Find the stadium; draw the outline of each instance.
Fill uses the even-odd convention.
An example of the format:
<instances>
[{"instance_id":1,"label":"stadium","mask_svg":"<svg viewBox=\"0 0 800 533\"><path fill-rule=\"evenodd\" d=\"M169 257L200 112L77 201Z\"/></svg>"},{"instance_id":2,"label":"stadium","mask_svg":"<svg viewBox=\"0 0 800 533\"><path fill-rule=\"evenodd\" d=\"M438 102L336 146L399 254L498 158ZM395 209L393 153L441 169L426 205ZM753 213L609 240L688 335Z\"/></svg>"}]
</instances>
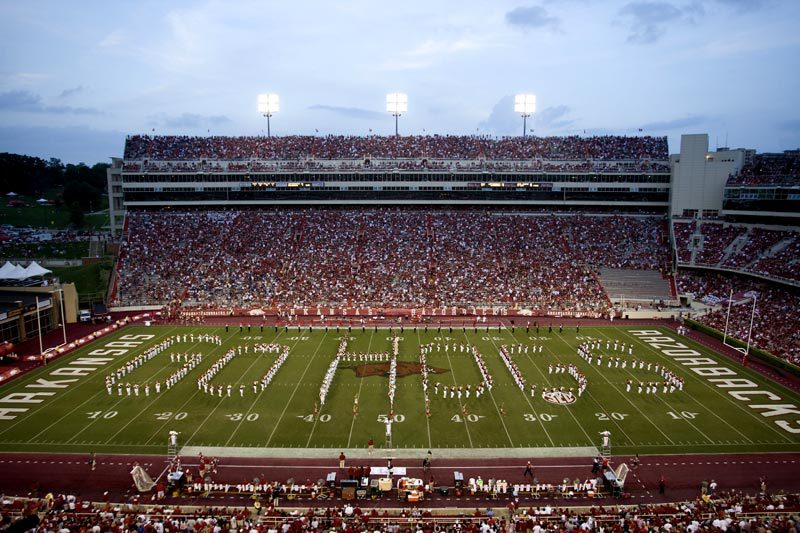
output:
<instances>
[{"instance_id":1,"label":"stadium","mask_svg":"<svg viewBox=\"0 0 800 533\"><path fill-rule=\"evenodd\" d=\"M40 356L40 352L2 387L0 439L5 458L3 491L12 492L33 465L68 464L59 476L67 487L88 475L118 474L108 492L130 490L130 476L117 476L131 464L147 465L133 474L138 487L189 504L251 505L253 497L296 507L337 500L369 507L400 501L411 507L479 507L643 504L664 501L657 489L669 479L671 498L691 496L708 479L744 489L764 478L791 493L798 451L797 323L783 313L797 310L798 258L797 204L791 197L800 167L798 153L755 154L746 150L708 151L707 135L684 135L679 154L669 155L666 138L630 137L484 139L473 137L128 137L124 153L108 171L112 229L120 243L108 297L112 320ZM592 461L613 461L605 471L592 469ZM43 313L58 313L61 303L53 300ZM714 465L737 465L731 477ZM103 499L85 487L86 498Z\"/></svg>"},{"instance_id":2,"label":"stadium","mask_svg":"<svg viewBox=\"0 0 800 533\"><path fill-rule=\"evenodd\" d=\"M786 24L797 7L704 0L687 6L656 2L520 4L479 12L468 2L445 17L431 6L398 6L391 28L351 3L315 7L313 16L287 7L196 1L188 7L96 8L119 23L111 32L88 27L61 42L50 35L76 15L62 6L40 16L48 31L34 29L35 5L6 9L5 33L70 69L96 68L84 82L19 50L0 67L0 395L0 533L66 531L256 533L308 531L797 531L800 503L800 150L785 96L797 83L774 40L795 34ZM755 58L766 87L732 75ZM503 96L493 107L481 92L506 91L502 84L542 89ZM753 34L729 42L731 22L752 24ZM379 93L380 112L358 100ZM81 164L101 147L105 163ZM41 43L13 32L30 27ZM751 105L741 93L762 95ZM740 140L728 145L728 126Z\"/></svg>"}]
</instances>

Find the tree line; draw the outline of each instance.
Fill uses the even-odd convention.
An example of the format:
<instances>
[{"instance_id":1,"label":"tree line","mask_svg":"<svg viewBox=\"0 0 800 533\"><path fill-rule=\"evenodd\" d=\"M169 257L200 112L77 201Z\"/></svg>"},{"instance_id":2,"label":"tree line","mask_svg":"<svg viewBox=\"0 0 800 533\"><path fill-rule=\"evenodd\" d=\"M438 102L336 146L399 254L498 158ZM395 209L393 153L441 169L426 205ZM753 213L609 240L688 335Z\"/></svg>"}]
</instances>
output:
<instances>
[{"instance_id":1,"label":"tree line","mask_svg":"<svg viewBox=\"0 0 800 533\"><path fill-rule=\"evenodd\" d=\"M84 163L72 164L63 164L57 157L46 160L37 157L7 153L0 153L0 193L5 194L12 191L18 194L40 197L53 188L64 187L60 197L56 201L74 209L79 209L83 212L99 207L101 196L106 190L106 171L110 165L105 163L97 163L90 167Z\"/></svg>"}]
</instances>

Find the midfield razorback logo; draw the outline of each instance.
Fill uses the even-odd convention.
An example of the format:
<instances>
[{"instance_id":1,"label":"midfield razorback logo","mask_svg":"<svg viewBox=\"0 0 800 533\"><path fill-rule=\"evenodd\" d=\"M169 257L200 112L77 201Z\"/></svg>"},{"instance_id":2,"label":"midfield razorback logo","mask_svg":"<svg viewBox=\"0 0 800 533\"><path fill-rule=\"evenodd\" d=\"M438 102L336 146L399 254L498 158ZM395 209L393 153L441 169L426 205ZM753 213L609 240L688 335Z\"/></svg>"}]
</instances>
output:
<instances>
[{"instance_id":1,"label":"midfield razorback logo","mask_svg":"<svg viewBox=\"0 0 800 533\"><path fill-rule=\"evenodd\" d=\"M384 376L388 376L390 369L390 363L375 363L371 364L364 364L351 367L357 377ZM397 377L403 377L411 375L422 374L422 368L420 363L402 362L398 362L396 369ZM428 367L428 373L442 374L450 371L447 369L432 367Z\"/></svg>"},{"instance_id":2,"label":"midfield razorback logo","mask_svg":"<svg viewBox=\"0 0 800 533\"><path fill-rule=\"evenodd\" d=\"M561 405L568 405L572 404L576 402L576 398L574 394L570 392L566 391L544 391L542 394L543 399L548 402Z\"/></svg>"}]
</instances>

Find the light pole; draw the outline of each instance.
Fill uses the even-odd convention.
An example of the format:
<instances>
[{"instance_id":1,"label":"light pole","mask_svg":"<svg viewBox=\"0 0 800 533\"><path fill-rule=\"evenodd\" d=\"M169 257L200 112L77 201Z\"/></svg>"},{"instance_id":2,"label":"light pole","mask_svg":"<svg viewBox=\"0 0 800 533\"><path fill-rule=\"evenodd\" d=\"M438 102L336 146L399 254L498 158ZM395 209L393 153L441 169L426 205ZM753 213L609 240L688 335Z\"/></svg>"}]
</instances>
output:
<instances>
[{"instance_id":1,"label":"light pole","mask_svg":"<svg viewBox=\"0 0 800 533\"><path fill-rule=\"evenodd\" d=\"M41 327L40 315L39 310L39 301L37 294L35 298L36 304L36 313L37 321L38 335L40 351L40 355L44 356L43 355L43 345ZM44 358L44 362L46 363L46 358Z\"/></svg>"},{"instance_id":2,"label":"light pole","mask_svg":"<svg viewBox=\"0 0 800 533\"><path fill-rule=\"evenodd\" d=\"M63 337L64 345L68 344L67 343L66 327L65 325L66 321L65 317L64 296L64 292L63 288L59 288L60 298L59 296L61 313L61 318Z\"/></svg>"},{"instance_id":3,"label":"light pole","mask_svg":"<svg viewBox=\"0 0 800 533\"><path fill-rule=\"evenodd\" d=\"M268 133L268 137L271 137L270 126L270 119L273 113L279 112L279 95L270 93L271 94L259 94L257 99L258 105L258 112L262 114L267 119Z\"/></svg>"},{"instance_id":4,"label":"light pole","mask_svg":"<svg viewBox=\"0 0 800 533\"><path fill-rule=\"evenodd\" d=\"M526 122L528 117L535 113L536 107L536 96L532 94L520 94L515 95L514 104L514 111L521 114L523 121L523 137L526 137L527 133L527 127Z\"/></svg>"},{"instance_id":5,"label":"light pole","mask_svg":"<svg viewBox=\"0 0 800 533\"><path fill-rule=\"evenodd\" d=\"M395 133L396 137L399 136L398 127L398 117L404 113L406 113L408 109L408 98L406 93L390 93L386 95L386 110L395 117Z\"/></svg>"}]
</instances>

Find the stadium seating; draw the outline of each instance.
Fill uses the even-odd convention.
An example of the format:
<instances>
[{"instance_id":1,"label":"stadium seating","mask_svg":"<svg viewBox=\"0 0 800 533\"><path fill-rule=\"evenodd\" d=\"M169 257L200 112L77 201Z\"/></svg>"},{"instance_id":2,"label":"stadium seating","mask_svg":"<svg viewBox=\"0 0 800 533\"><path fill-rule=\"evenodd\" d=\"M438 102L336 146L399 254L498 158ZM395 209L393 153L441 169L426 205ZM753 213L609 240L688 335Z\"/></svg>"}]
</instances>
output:
<instances>
[{"instance_id":1,"label":"stadium seating","mask_svg":"<svg viewBox=\"0 0 800 533\"><path fill-rule=\"evenodd\" d=\"M757 274L779 281L783 280L800 281L800 232L787 229L763 227L717 221L700 221L675 219L672 223L679 266L710 266ZM693 242L695 235L702 236L702 244Z\"/></svg>"},{"instance_id":2,"label":"stadium seating","mask_svg":"<svg viewBox=\"0 0 800 533\"><path fill-rule=\"evenodd\" d=\"M612 136L584 137L510 137L498 139L476 136L359 136L207 137L134 135L127 138L124 155L125 161L173 161L173 168L177 171L192 168L176 162L184 161L224 160L228 161L259 160L285 160L300 161L310 158L319 160L376 158L381 159L525 160L536 159L609 161L613 160L648 161L666 161L668 157L667 137L634 137Z\"/></svg>"},{"instance_id":3,"label":"stadium seating","mask_svg":"<svg viewBox=\"0 0 800 533\"><path fill-rule=\"evenodd\" d=\"M664 270L668 265L664 220L657 217L593 216L539 216L522 213L500 214L478 210L440 211L377 209L308 210L283 208L266 210L132 212L120 254L116 303L123 305L165 304L173 299L213 305L264 306L312 305L413 307L447 305L524 305L555 310L606 309L609 302L595 276L600 267Z\"/></svg>"},{"instance_id":4,"label":"stadium seating","mask_svg":"<svg viewBox=\"0 0 800 533\"><path fill-rule=\"evenodd\" d=\"M796 494L750 495L739 493L722 493L717 495L674 504L646 504L592 507L588 509L556 508L549 505L530 507L512 502L507 509L478 509L468 515L415 506L397 510L362 509L356 504L281 509L268 505L253 507L181 507L177 505L142 505L132 500L125 504L92 504L70 494L57 494L47 499L10 499L0 504L0 525L10 527L9 531L245 531L260 533L271 531L456 531L471 532L542 531L668 531L673 533L703 531L794 531L800 503Z\"/></svg>"},{"instance_id":5,"label":"stadium seating","mask_svg":"<svg viewBox=\"0 0 800 533\"><path fill-rule=\"evenodd\" d=\"M796 150L782 154L764 154L756 155L752 163L745 165L738 175L732 176L728 179L727 186L773 186L780 185L797 186L800 182L800 153Z\"/></svg>"}]
</instances>

